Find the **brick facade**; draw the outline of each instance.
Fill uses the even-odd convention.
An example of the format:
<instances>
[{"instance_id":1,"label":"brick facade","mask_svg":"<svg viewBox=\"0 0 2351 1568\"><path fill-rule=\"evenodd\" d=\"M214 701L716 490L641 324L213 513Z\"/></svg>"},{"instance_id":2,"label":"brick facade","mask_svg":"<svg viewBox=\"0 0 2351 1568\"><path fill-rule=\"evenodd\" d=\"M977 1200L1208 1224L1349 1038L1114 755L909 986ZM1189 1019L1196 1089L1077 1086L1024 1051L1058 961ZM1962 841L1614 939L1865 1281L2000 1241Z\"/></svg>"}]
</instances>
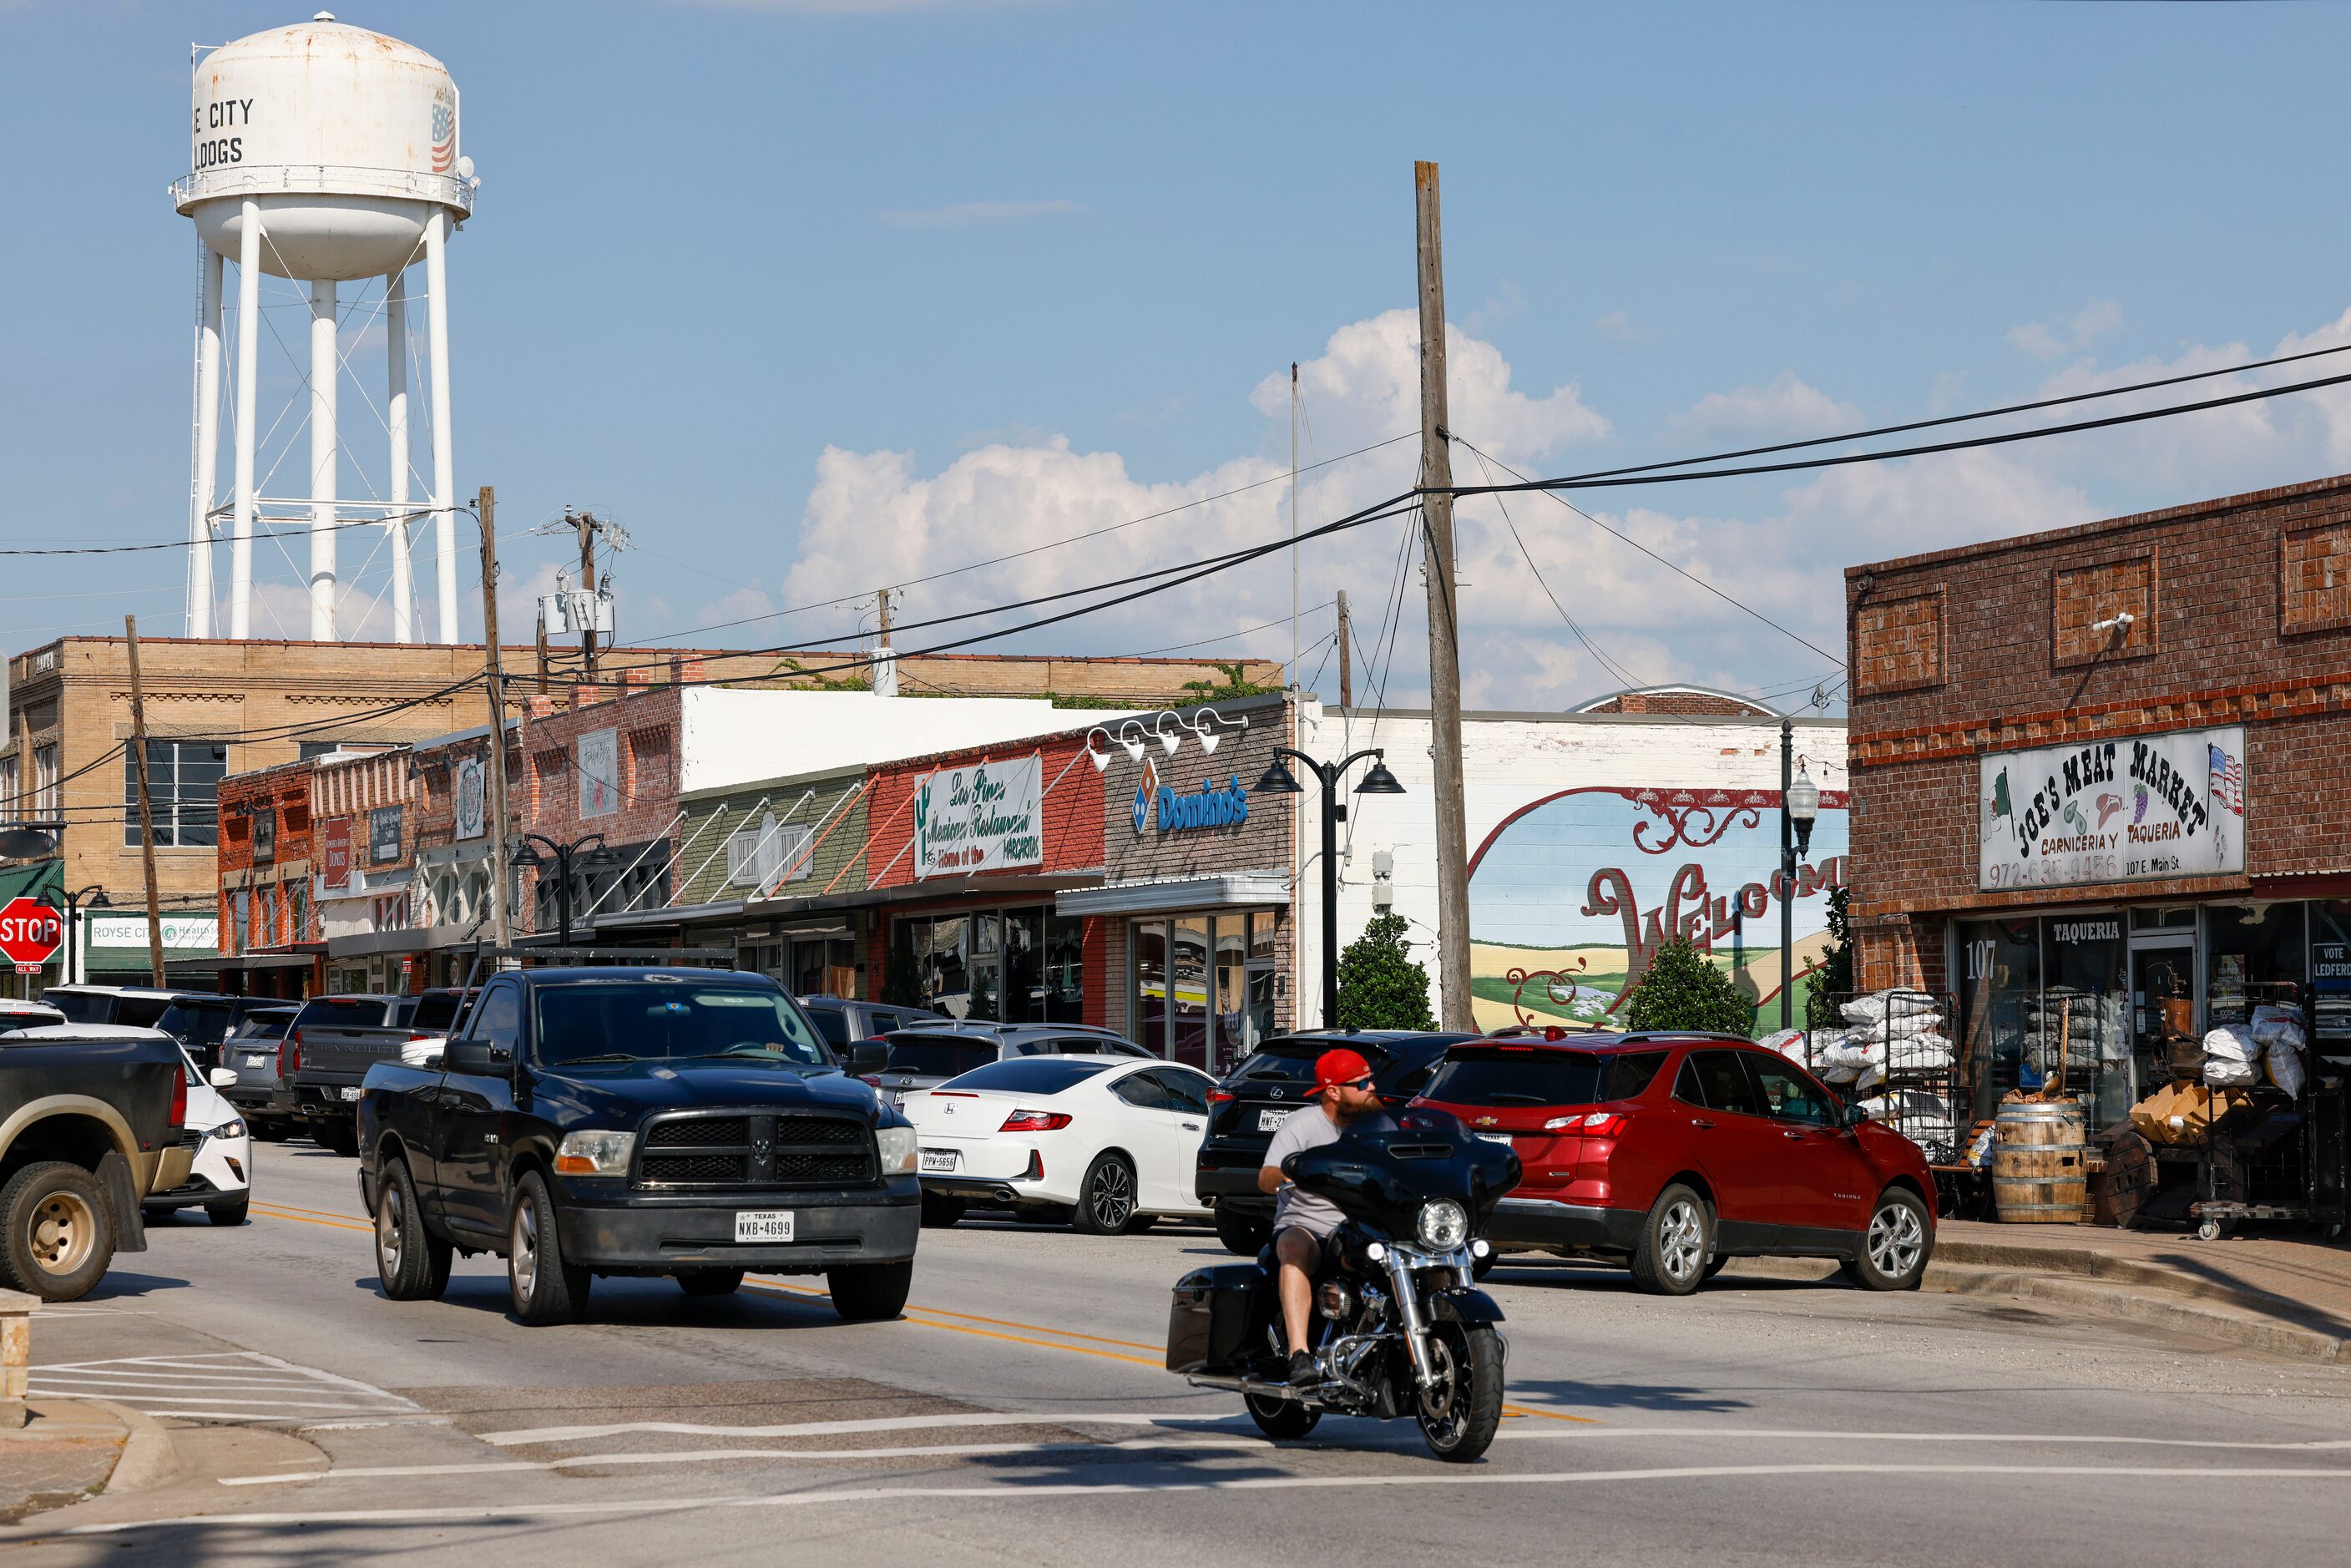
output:
<instances>
[{"instance_id":1,"label":"brick facade","mask_svg":"<svg viewBox=\"0 0 2351 1568\"><path fill-rule=\"evenodd\" d=\"M1962 911L2224 895L2276 896L2351 874L2351 801L2340 788L2342 748L2351 742L2351 476L2336 477L1850 569L1845 586L1855 684L1850 719L1854 778L1852 910L1865 987L1907 981L1944 989L1947 917ZM2112 884L1983 892L1977 887L1977 759L1986 753L2238 724L2247 730L2245 873ZM1923 635L1916 605L1948 607L1939 638ZM2095 632L2124 610L2134 621Z\"/></svg>"}]
</instances>

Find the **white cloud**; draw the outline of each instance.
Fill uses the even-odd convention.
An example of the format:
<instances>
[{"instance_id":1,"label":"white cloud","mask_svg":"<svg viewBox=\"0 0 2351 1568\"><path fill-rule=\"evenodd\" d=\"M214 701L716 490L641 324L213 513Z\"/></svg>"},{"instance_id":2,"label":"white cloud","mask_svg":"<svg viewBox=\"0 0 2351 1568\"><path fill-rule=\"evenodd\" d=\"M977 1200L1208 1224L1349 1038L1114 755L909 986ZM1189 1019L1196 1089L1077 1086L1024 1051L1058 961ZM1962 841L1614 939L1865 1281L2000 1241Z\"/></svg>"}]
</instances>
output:
<instances>
[{"instance_id":1,"label":"white cloud","mask_svg":"<svg viewBox=\"0 0 2351 1568\"><path fill-rule=\"evenodd\" d=\"M918 209L884 210L878 216L890 226L906 229L956 228L1073 214L1084 211L1081 204L1070 200L1055 199L1034 201L979 201Z\"/></svg>"},{"instance_id":2,"label":"white cloud","mask_svg":"<svg viewBox=\"0 0 2351 1568\"><path fill-rule=\"evenodd\" d=\"M1629 311L1618 309L1600 315L1593 323L1595 332L1604 340L1620 342L1633 342L1641 340L1643 336Z\"/></svg>"},{"instance_id":3,"label":"white cloud","mask_svg":"<svg viewBox=\"0 0 2351 1568\"><path fill-rule=\"evenodd\" d=\"M2029 323L2010 329L2009 340L2024 352L2046 361L2085 350L2093 340L2119 329L2123 319L2119 305L2112 301L2094 302L2062 324Z\"/></svg>"},{"instance_id":4,"label":"white cloud","mask_svg":"<svg viewBox=\"0 0 2351 1568\"><path fill-rule=\"evenodd\" d=\"M1668 421L1673 428L1694 435L1791 437L1830 434L1859 427L1863 413L1856 404L1838 402L1798 379L1792 371L1784 371L1768 385L1740 387L1727 392L1710 393Z\"/></svg>"}]
</instances>

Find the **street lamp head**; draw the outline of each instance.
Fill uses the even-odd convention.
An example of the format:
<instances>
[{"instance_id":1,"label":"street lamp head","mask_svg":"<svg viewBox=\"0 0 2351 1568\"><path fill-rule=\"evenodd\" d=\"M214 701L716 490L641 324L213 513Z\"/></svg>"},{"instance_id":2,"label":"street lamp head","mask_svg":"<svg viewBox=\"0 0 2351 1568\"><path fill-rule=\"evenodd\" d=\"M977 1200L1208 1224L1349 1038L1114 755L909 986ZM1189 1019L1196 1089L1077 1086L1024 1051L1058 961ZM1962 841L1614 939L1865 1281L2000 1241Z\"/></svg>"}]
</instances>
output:
<instances>
[{"instance_id":1,"label":"street lamp head","mask_svg":"<svg viewBox=\"0 0 2351 1568\"><path fill-rule=\"evenodd\" d=\"M1123 724L1116 738L1127 753L1131 761L1139 763L1144 751L1146 737L1140 724L1133 719Z\"/></svg>"},{"instance_id":2,"label":"street lamp head","mask_svg":"<svg viewBox=\"0 0 2351 1568\"><path fill-rule=\"evenodd\" d=\"M1303 788L1281 758L1276 757L1252 788L1252 793L1303 793Z\"/></svg>"},{"instance_id":3,"label":"street lamp head","mask_svg":"<svg viewBox=\"0 0 2351 1568\"><path fill-rule=\"evenodd\" d=\"M31 827L12 826L0 829L0 859L43 859L57 853L57 842L48 833Z\"/></svg>"},{"instance_id":4,"label":"street lamp head","mask_svg":"<svg viewBox=\"0 0 2351 1568\"><path fill-rule=\"evenodd\" d=\"M1186 728L1173 712L1161 714L1154 731L1166 754L1172 757L1179 750Z\"/></svg>"},{"instance_id":5,"label":"street lamp head","mask_svg":"<svg viewBox=\"0 0 2351 1568\"><path fill-rule=\"evenodd\" d=\"M509 854L508 862L510 866L522 869L536 868L544 863L544 857L527 837L519 847Z\"/></svg>"},{"instance_id":6,"label":"street lamp head","mask_svg":"<svg viewBox=\"0 0 2351 1568\"><path fill-rule=\"evenodd\" d=\"M1374 758L1373 766L1356 788L1355 792L1360 795L1400 795L1406 792L1405 789L1386 767L1383 759Z\"/></svg>"},{"instance_id":7,"label":"street lamp head","mask_svg":"<svg viewBox=\"0 0 2351 1568\"><path fill-rule=\"evenodd\" d=\"M1785 807L1795 834L1799 855L1808 852L1810 836L1819 810L1820 794L1818 788L1801 767L1786 793Z\"/></svg>"},{"instance_id":8,"label":"street lamp head","mask_svg":"<svg viewBox=\"0 0 2351 1568\"><path fill-rule=\"evenodd\" d=\"M1107 749L1096 750L1093 746L1093 738L1100 735L1107 744L1112 738L1107 731L1097 727L1089 731L1085 739L1086 756L1098 774L1105 772L1111 760L1111 754Z\"/></svg>"}]
</instances>

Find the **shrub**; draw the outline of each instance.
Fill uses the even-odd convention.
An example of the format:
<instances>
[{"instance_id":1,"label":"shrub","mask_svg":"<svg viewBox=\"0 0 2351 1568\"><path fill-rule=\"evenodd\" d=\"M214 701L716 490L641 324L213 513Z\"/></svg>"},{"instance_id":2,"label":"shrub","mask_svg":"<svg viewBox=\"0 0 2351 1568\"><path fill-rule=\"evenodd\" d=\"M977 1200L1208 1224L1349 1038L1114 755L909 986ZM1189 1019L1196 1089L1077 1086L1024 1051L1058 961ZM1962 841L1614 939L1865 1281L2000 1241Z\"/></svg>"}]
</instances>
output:
<instances>
[{"instance_id":1,"label":"shrub","mask_svg":"<svg viewBox=\"0 0 2351 1568\"><path fill-rule=\"evenodd\" d=\"M1344 949L1339 959L1335 1027L1433 1030L1437 1026L1429 1003L1429 979L1423 967L1409 957L1404 939L1407 923L1394 913L1374 916L1356 941Z\"/></svg>"},{"instance_id":2,"label":"shrub","mask_svg":"<svg viewBox=\"0 0 2351 1568\"><path fill-rule=\"evenodd\" d=\"M1752 999L1740 994L1725 973L1686 938L1677 938L1656 952L1633 991L1625 1014L1627 1028L1638 1030L1698 1030L1749 1035L1754 1025L1755 1005Z\"/></svg>"}]
</instances>

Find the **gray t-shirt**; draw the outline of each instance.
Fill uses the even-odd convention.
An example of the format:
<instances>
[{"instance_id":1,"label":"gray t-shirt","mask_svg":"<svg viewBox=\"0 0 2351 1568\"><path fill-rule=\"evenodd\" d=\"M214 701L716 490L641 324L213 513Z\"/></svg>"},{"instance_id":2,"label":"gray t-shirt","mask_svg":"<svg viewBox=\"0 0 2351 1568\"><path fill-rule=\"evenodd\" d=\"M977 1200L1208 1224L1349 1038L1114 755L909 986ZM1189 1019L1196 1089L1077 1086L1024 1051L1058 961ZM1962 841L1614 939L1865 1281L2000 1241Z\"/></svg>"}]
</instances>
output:
<instances>
[{"instance_id":1,"label":"gray t-shirt","mask_svg":"<svg viewBox=\"0 0 2351 1568\"><path fill-rule=\"evenodd\" d=\"M1262 1163L1279 1168L1289 1155L1334 1143L1343 1132L1320 1106L1309 1105L1290 1113L1277 1129ZM1278 1187L1273 1228L1277 1231L1290 1225L1302 1228L1319 1238L1327 1238L1344 1220L1342 1212L1327 1200L1304 1192L1292 1182Z\"/></svg>"}]
</instances>

